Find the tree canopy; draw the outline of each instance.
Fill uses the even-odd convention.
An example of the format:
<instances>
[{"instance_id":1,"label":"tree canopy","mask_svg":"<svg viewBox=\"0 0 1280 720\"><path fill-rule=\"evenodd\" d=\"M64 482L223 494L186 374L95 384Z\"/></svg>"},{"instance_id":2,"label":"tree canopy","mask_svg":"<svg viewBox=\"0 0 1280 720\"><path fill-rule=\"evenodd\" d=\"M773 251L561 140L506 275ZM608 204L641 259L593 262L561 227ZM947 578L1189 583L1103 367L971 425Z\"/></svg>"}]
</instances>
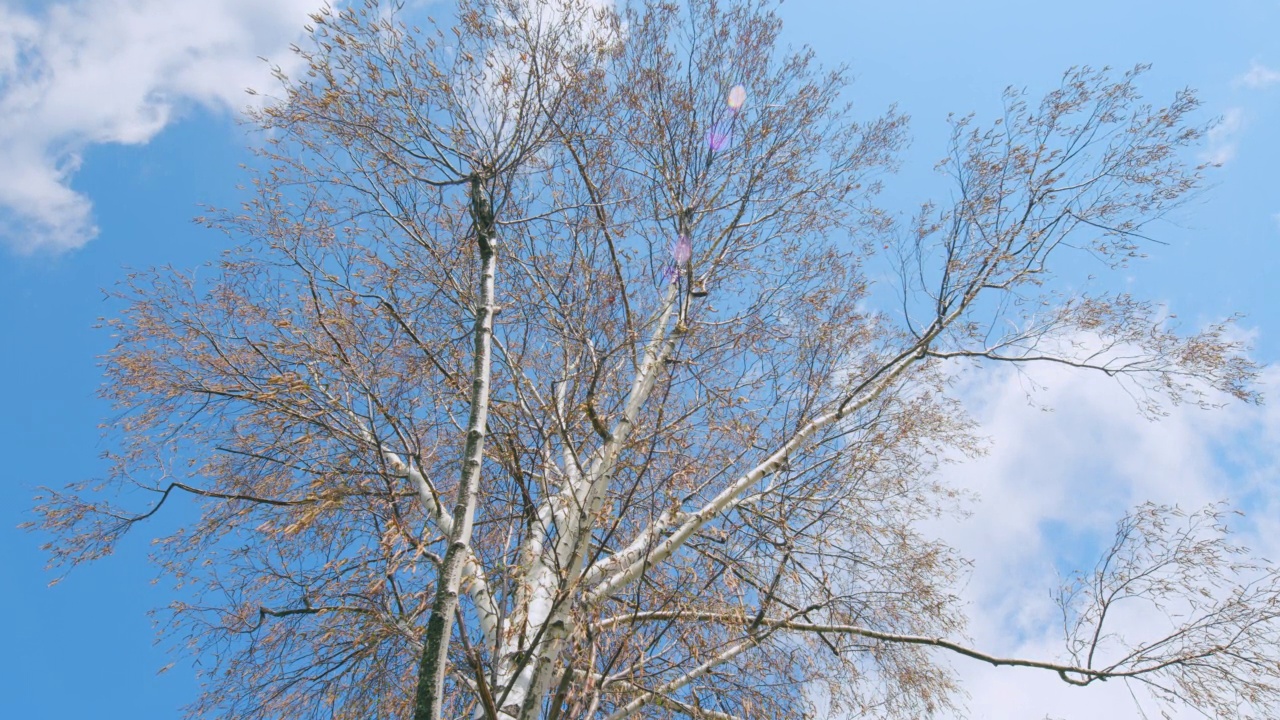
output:
<instances>
[{"instance_id":1,"label":"tree canopy","mask_svg":"<svg viewBox=\"0 0 1280 720\"><path fill-rule=\"evenodd\" d=\"M45 493L39 507L55 563L92 561L179 495L195 498L193 521L158 541L156 559L188 592L171 610L171 631L207 668L205 691L191 714L229 718L658 718L943 717L957 708L951 659L1038 668L1079 686L1113 679L1219 718L1280 706L1276 570L1229 542L1220 506L1193 513L1145 505L1123 519L1103 560L1060 590L1066 643L1059 658L1001 658L967 644L955 585L963 559L918 526L961 502L936 469L982 450L979 434L949 384L961 365L1056 363L1112 377L1152 417L1174 404L1256 399L1255 368L1225 322L1186 334L1155 304L1119 292L1085 290L1057 271L1076 253L1119 267L1151 244L1148 227L1201 183L1185 152L1203 136L1190 91L1151 106L1137 92L1140 73L1071 68L1043 99L1010 89L995 122L953 117L950 155L940 164L952 195L905 216L876 204L906 139L907 119L895 110L867 118L845 103L848 73L822 68L809 51L779 48L780 21L767 1L460 0L453 20L418 19L396 3L374 1L314 16L304 75L280 78L283 95L254 115L266 139L245 206L207 219L241 243L208 269L142 271L126 285L104 392L120 409L111 477ZM1118 605L1147 604L1174 609L1167 635L1137 643L1112 626ZM896 268L898 303L878 308L869 293L868 265Z\"/></svg>"}]
</instances>

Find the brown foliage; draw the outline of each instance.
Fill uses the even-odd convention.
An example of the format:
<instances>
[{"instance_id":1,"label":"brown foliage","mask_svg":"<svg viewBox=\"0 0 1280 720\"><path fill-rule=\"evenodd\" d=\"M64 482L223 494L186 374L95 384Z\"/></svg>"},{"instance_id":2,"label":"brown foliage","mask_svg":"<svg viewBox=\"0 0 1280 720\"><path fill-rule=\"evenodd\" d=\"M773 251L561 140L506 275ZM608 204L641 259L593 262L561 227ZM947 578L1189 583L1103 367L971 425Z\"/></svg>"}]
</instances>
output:
<instances>
[{"instance_id":1,"label":"brown foliage","mask_svg":"<svg viewBox=\"0 0 1280 720\"><path fill-rule=\"evenodd\" d=\"M1234 698L1274 707L1274 574L1204 608L1241 628L1233 637L1199 624L1106 666L1095 663L1089 633L1143 561L1232 584L1226 557L1198 550L1193 563L1147 509L1127 522L1112 556L1130 558L1065 591L1071 663L994 658L956 642L964 621L950 588L960 559L914 530L916 522L953 506L956 495L932 474L945 458L978 451L968 419L946 389L951 358L1064 363L1118 377L1146 412L1223 392L1253 401L1253 368L1222 326L1180 335L1151 304L1123 295L1064 295L1051 273L1060 254L1085 251L1117 264L1141 252L1144 227L1195 188L1200 170L1183 166L1183 150L1200 137L1189 92L1160 108L1142 105L1131 74L1073 70L1037 107L1009 92L1004 117L984 129L972 117L954 120L953 155L940 166L957 184L952 206L926 206L904 231L871 201L904 140L906 118L895 112L858 122L841 102L847 76L775 48L780 24L764 2L641 2L615 12L575 2L464 1L455 24L414 29L372 0L359 9L316 16L304 78L281 78L287 95L257 116L269 139L246 206L208 221L245 243L199 275L163 269L131 277L104 393L123 411L110 481L47 494L39 506L57 564L95 559L176 493L193 496L199 516L157 544L156 559L193 597L173 607L171 629L210 670L195 716L406 718L413 706L428 617L442 612L441 566L456 561L462 605L443 614L448 667L436 717L802 717L813 709L808 687L822 685L836 707L889 717L935 716L953 707L953 677L930 646L991 662L1046 668L1077 684L1130 676L1177 700L1230 717ZM901 264L903 316L868 311L863 263L884 244ZM1126 588L1150 598L1180 597L1199 587L1195 577ZM742 110L727 108L724 94L743 81L751 92ZM691 239L692 260L672 263L668 248L682 235ZM468 486L464 449L484 456L475 487ZM482 289L488 243L496 266L492 301ZM491 350L476 339L484 317L494 316ZM1224 679L1237 670L1253 672L1246 686Z\"/></svg>"}]
</instances>

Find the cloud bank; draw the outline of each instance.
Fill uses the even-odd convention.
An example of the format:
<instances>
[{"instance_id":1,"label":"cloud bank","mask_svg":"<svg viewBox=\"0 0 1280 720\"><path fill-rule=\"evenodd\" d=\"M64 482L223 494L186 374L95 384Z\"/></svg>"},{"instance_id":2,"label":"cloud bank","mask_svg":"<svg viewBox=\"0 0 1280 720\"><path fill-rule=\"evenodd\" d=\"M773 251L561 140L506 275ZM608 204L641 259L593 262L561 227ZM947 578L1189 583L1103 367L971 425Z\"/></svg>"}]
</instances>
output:
<instances>
[{"instance_id":1,"label":"cloud bank","mask_svg":"<svg viewBox=\"0 0 1280 720\"><path fill-rule=\"evenodd\" d=\"M1071 569L1090 569L1114 534L1114 523L1128 510L1144 501L1177 504L1188 512L1222 499L1247 512L1237 537L1261 556L1277 558L1280 491L1274 480L1280 470L1280 409L1232 404L1218 411L1181 407L1157 423L1141 418L1131 398L1111 379L1045 366L1032 369L1032 380L1012 372L978 372L960 388L993 444L987 457L947 469L947 481L981 496L970 517L941 523L934 530L975 563L962 595L970 610L972 639L977 647L1000 655L1052 660L1064 659L1061 616L1048 594ZM994 667L943 655L959 673L973 720L1078 720L1162 717L1140 686L1113 682L1082 688L1067 685L1050 672ZM1125 630L1139 635L1148 624L1151 618L1126 618ZM1268 389L1280 382L1280 371L1272 369L1263 378Z\"/></svg>"},{"instance_id":2,"label":"cloud bank","mask_svg":"<svg viewBox=\"0 0 1280 720\"><path fill-rule=\"evenodd\" d=\"M97 235L90 199L70 187L85 148L100 143L144 144L191 106L236 113L249 103L246 87L269 89L274 85L266 58L288 70L295 59L288 47L302 36L308 14L321 6L320 0L203 0L197 3L168 0L76 0L51 4L38 11L25 11L0 2L0 169L0 241L20 253L67 250L81 246Z\"/></svg>"}]
</instances>

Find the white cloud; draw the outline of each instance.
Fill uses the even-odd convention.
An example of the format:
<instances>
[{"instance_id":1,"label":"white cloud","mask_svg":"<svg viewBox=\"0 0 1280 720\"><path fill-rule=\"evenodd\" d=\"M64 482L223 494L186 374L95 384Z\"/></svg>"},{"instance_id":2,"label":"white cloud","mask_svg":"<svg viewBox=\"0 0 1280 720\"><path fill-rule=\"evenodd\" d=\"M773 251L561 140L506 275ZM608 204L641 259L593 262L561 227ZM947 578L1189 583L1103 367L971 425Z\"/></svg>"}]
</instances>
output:
<instances>
[{"instance_id":1,"label":"white cloud","mask_svg":"<svg viewBox=\"0 0 1280 720\"><path fill-rule=\"evenodd\" d=\"M145 144L190 105L236 112L249 103L245 88L273 89L269 66L260 56L287 68L295 61L287 46L300 38L307 15L322 5L321 0L204 0L197 2L166 0L75 0L49 5L34 15L0 4L0 169L0 239L19 252L69 249L83 245L97 235L90 199L69 187L85 148L97 143Z\"/></svg>"},{"instance_id":2,"label":"white cloud","mask_svg":"<svg viewBox=\"0 0 1280 720\"><path fill-rule=\"evenodd\" d=\"M614 0L525 0L521 4L491 7L492 19L498 26L513 29L524 27L537 27L548 37L554 37L559 50L603 48L617 40L616 34L600 13L614 8ZM525 89L526 83L536 63L544 63L545 59L535 60L517 44L493 48L484 62L487 69L472 103L476 127L483 128L487 136L497 142L507 139L513 129L511 118L519 114L521 105L529 102ZM549 96L558 92L562 77L553 71L541 77L542 92ZM515 82L498 80L505 76L516 78Z\"/></svg>"},{"instance_id":3,"label":"white cloud","mask_svg":"<svg viewBox=\"0 0 1280 720\"><path fill-rule=\"evenodd\" d=\"M1233 80L1234 85L1257 89L1261 89L1280 82L1280 71L1272 69L1256 61L1251 62L1250 70Z\"/></svg>"},{"instance_id":4,"label":"white cloud","mask_svg":"<svg viewBox=\"0 0 1280 720\"><path fill-rule=\"evenodd\" d=\"M1226 111L1219 122L1209 130L1206 149L1200 156L1202 160L1219 165L1225 164L1234 158L1238 148L1239 136L1246 124L1245 111L1239 107L1233 107Z\"/></svg>"},{"instance_id":5,"label":"white cloud","mask_svg":"<svg viewBox=\"0 0 1280 720\"><path fill-rule=\"evenodd\" d=\"M1280 494L1273 481L1280 464L1280 409L1236 404L1215 412L1181 407L1160 422L1145 421L1113 380L1056 367L1034 369L1034 381L1046 388L1033 394L1037 404L1054 408L1050 413L1027 404L1026 381L1012 372L993 372L969 379L961 387L994 444L988 457L949 469L949 481L982 496L970 517L940 524L934 530L975 562L963 594L972 620L969 632L976 647L999 655L1063 660L1061 617L1048 592L1060 583L1059 569L1091 569L1104 543L1111 541L1115 522L1131 507L1148 500L1194 509L1223 498L1251 512L1243 529L1245 543L1264 557L1275 557L1279 546L1273 521ZM1084 688L1069 686L1050 672L993 667L970 660L947 658L960 675L974 720L1036 720L1046 717L1076 720L1141 718L1135 694L1149 717L1161 717L1140 687L1113 681ZM1140 633L1151 618L1127 618L1127 631ZM1267 371L1268 385L1280 382L1280 371Z\"/></svg>"}]
</instances>

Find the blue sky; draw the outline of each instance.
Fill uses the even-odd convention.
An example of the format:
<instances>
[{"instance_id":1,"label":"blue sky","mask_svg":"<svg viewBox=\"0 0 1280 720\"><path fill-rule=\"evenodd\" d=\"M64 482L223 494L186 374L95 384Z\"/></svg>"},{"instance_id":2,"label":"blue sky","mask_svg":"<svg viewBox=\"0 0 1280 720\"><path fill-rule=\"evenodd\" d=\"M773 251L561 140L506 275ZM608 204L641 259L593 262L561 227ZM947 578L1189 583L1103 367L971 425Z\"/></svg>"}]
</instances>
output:
<instances>
[{"instance_id":1,"label":"blue sky","mask_svg":"<svg viewBox=\"0 0 1280 720\"><path fill-rule=\"evenodd\" d=\"M190 222L201 204L232 205L251 138L236 121L245 86L270 87L260 55L283 65L313 0L204 0L89 0L58 2L0 0L0 376L11 382L0 418L0 566L10 590L0 594L0 616L9 619L0 667L0 718L170 718L195 695L194 671L184 662L157 678L156 671L173 660L158 646L146 611L170 597L145 560L148 537L138 532L111 558L77 570L51 589L38 536L15 529L27 519L33 490L102 473L100 429L111 410L94 396L102 378L95 362L111 340L94 322L121 310L101 293L132 268L168 263L185 268L216 256L229 240ZM1207 191L1155 231L1168 244L1114 279L1118 285L1166 304L1192 326L1241 311L1261 362L1280 360L1280 312L1271 289L1280 262L1280 74L1280 0L1033 3L993 0L970 3L789 0L782 8L788 43L813 45L826 63L848 62L857 80L849 100L868 117L894 102L913 117L913 144L884 198L901 211L945 189L929 169L945 149L947 112L995 114L1005 85L1046 90L1068 66L1154 64L1140 86L1157 103L1185 85L1196 88L1205 102L1202 119L1223 118L1202 156L1221 162ZM1001 653L1055 653L1046 596L1056 561L1085 556L1127 506L1146 499L1181 500L1188 506L1223 497L1247 504L1251 513L1241 530L1255 547L1278 558L1280 410L1231 407L1217 412L1179 411L1159 424L1142 420L1113 386L1054 370L1035 377L1047 387L1033 397L1052 414L1027 404L1024 379L998 374L964 379L961 388L994 444L988 458L946 471L983 496L970 519L937 527L976 561L964 596L972 604L974 641ZM1139 717L1123 687L1084 693L1028 672L989 670L955 662L968 684L975 719Z\"/></svg>"}]
</instances>

